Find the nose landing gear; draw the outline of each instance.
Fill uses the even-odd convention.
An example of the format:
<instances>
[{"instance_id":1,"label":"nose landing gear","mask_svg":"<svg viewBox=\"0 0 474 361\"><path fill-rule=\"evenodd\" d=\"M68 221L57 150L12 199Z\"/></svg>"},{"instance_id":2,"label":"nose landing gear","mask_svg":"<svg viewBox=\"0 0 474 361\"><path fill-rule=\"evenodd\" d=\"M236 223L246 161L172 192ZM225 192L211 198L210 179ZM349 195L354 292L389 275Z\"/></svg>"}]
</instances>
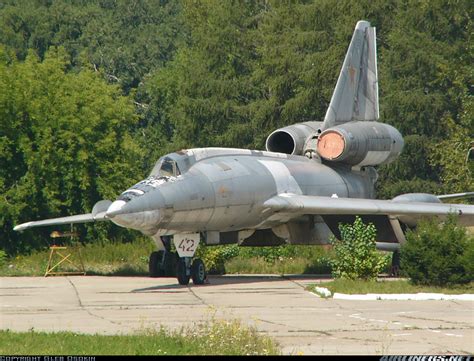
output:
<instances>
[{"instance_id":1,"label":"nose landing gear","mask_svg":"<svg viewBox=\"0 0 474 361\"><path fill-rule=\"evenodd\" d=\"M150 277L165 277L176 276L180 285L188 285L191 278L195 285L201 285L205 283L207 279L207 275L204 263L200 258L193 258L199 244L200 236L198 232L193 234L180 234L174 236L174 244L177 252L171 252L170 236L165 236L161 237L162 242L165 247L165 250L156 251L151 253L149 260L149 271Z\"/></svg>"},{"instance_id":2,"label":"nose landing gear","mask_svg":"<svg viewBox=\"0 0 474 361\"><path fill-rule=\"evenodd\" d=\"M202 260L198 258L193 261L191 257L185 257L179 259L177 267L177 277L179 284L184 285L188 285L191 278L195 285L200 285L205 283L207 276L204 264Z\"/></svg>"}]
</instances>

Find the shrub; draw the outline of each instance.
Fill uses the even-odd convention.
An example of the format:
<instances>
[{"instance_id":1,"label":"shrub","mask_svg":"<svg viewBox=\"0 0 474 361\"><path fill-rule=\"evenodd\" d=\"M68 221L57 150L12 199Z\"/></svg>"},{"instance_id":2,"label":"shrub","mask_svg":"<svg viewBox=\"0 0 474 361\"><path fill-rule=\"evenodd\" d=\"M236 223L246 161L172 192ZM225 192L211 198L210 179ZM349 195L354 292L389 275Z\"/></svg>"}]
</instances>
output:
<instances>
[{"instance_id":1,"label":"shrub","mask_svg":"<svg viewBox=\"0 0 474 361\"><path fill-rule=\"evenodd\" d=\"M370 223L368 225L364 224L360 217L357 216L353 224L340 224L339 229L341 233L341 241L331 237L331 242L334 248L335 256L331 261L332 269L332 273L335 278L352 279L364 279L366 280L375 279L385 266L387 258L381 255L376 249L376 229L374 225Z\"/></svg>"},{"instance_id":2,"label":"shrub","mask_svg":"<svg viewBox=\"0 0 474 361\"><path fill-rule=\"evenodd\" d=\"M5 251L1 249L0 250L0 266L2 266L6 263L7 257L7 255Z\"/></svg>"},{"instance_id":3,"label":"shrub","mask_svg":"<svg viewBox=\"0 0 474 361\"><path fill-rule=\"evenodd\" d=\"M443 224L435 219L421 221L418 225L416 230L407 232L406 241L401 248L401 268L414 284L440 286L463 284L474 281L474 237L468 235L466 229L457 225L457 218L451 214Z\"/></svg>"},{"instance_id":4,"label":"shrub","mask_svg":"<svg viewBox=\"0 0 474 361\"><path fill-rule=\"evenodd\" d=\"M201 245L197 251L196 256L202 259L206 266L208 274L225 274L225 263L226 261L239 255L239 248L237 245L217 246L207 246Z\"/></svg>"}]
</instances>

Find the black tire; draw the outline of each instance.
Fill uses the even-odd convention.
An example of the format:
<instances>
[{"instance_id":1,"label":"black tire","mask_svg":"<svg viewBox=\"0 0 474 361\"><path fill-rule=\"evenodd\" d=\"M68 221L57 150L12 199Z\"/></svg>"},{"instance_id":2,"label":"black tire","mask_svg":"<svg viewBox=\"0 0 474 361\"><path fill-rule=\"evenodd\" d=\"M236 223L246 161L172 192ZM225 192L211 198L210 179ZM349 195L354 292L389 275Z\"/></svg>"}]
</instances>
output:
<instances>
[{"instance_id":1,"label":"black tire","mask_svg":"<svg viewBox=\"0 0 474 361\"><path fill-rule=\"evenodd\" d=\"M165 253L164 260L162 267L164 274L165 277L176 277L177 273L176 275L177 264L179 260L179 255L175 252L170 252L166 251Z\"/></svg>"},{"instance_id":2,"label":"black tire","mask_svg":"<svg viewBox=\"0 0 474 361\"><path fill-rule=\"evenodd\" d=\"M161 264L163 256L164 251L155 251L150 254L149 261L149 273L150 277L155 278L164 276L164 272L161 266Z\"/></svg>"},{"instance_id":3,"label":"black tire","mask_svg":"<svg viewBox=\"0 0 474 361\"><path fill-rule=\"evenodd\" d=\"M196 285L200 285L205 283L207 277L204 262L200 259L198 258L193 261L191 269L191 276L194 284Z\"/></svg>"},{"instance_id":4,"label":"black tire","mask_svg":"<svg viewBox=\"0 0 474 361\"><path fill-rule=\"evenodd\" d=\"M178 281L180 285L188 285L190 280L190 275L187 274L186 263L184 259L179 259L176 272Z\"/></svg>"},{"instance_id":5,"label":"black tire","mask_svg":"<svg viewBox=\"0 0 474 361\"><path fill-rule=\"evenodd\" d=\"M395 277L399 277L400 273L400 255L399 251L395 251L392 255L392 263L390 273L391 276Z\"/></svg>"}]
</instances>

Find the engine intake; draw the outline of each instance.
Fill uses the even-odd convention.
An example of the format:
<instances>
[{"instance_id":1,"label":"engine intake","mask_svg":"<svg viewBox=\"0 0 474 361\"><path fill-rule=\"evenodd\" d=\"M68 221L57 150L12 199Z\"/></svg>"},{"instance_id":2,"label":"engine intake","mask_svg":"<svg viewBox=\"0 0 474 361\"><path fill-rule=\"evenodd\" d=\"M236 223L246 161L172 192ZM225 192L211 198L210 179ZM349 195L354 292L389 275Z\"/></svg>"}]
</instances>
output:
<instances>
[{"instance_id":1,"label":"engine intake","mask_svg":"<svg viewBox=\"0 0 474 361\"><path fill-rule=\"evenodd\" d=\"M325 160L361 166L386 164L392 161L401 153L404 143L403 138L397 129L389 125L373 121L354 121L330 128L323 131L319 137L317 144L317 152Z\"/></svg>"},{"instance_id":2,"label":"engine intake","mask_svg":"<svg viewBox=\"0 0 474 361\"><path fill-rule=\"evenodd\" d=\"M303 155L303 152L306 140L309 136L317 132L317 131L321 126L323 122L304 122L277 129L268 136L266 142L266 147L267 151L284 153L289 154Z\"/></svg>"}]
</instances>

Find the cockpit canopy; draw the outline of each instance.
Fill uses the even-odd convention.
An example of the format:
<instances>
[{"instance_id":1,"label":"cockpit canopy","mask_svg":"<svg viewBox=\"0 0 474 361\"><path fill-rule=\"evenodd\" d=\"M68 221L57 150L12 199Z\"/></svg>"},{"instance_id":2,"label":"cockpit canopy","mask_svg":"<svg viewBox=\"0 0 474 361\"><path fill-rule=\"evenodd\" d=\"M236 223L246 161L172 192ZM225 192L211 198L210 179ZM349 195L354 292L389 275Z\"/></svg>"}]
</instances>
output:
<instances>
[{"instance_id":1,"label":"cockpit canopy","mask_svg":"<svg viewBox=\"0 0 474 361\"><path fill-rule=\"evenodd\" d=\"M176 161L167 156L160 158L153 169L150 175L151 176L160 177L158 176L175 177L181 175L181 174L180 170Z\"/></svg>"}]
</instances>

